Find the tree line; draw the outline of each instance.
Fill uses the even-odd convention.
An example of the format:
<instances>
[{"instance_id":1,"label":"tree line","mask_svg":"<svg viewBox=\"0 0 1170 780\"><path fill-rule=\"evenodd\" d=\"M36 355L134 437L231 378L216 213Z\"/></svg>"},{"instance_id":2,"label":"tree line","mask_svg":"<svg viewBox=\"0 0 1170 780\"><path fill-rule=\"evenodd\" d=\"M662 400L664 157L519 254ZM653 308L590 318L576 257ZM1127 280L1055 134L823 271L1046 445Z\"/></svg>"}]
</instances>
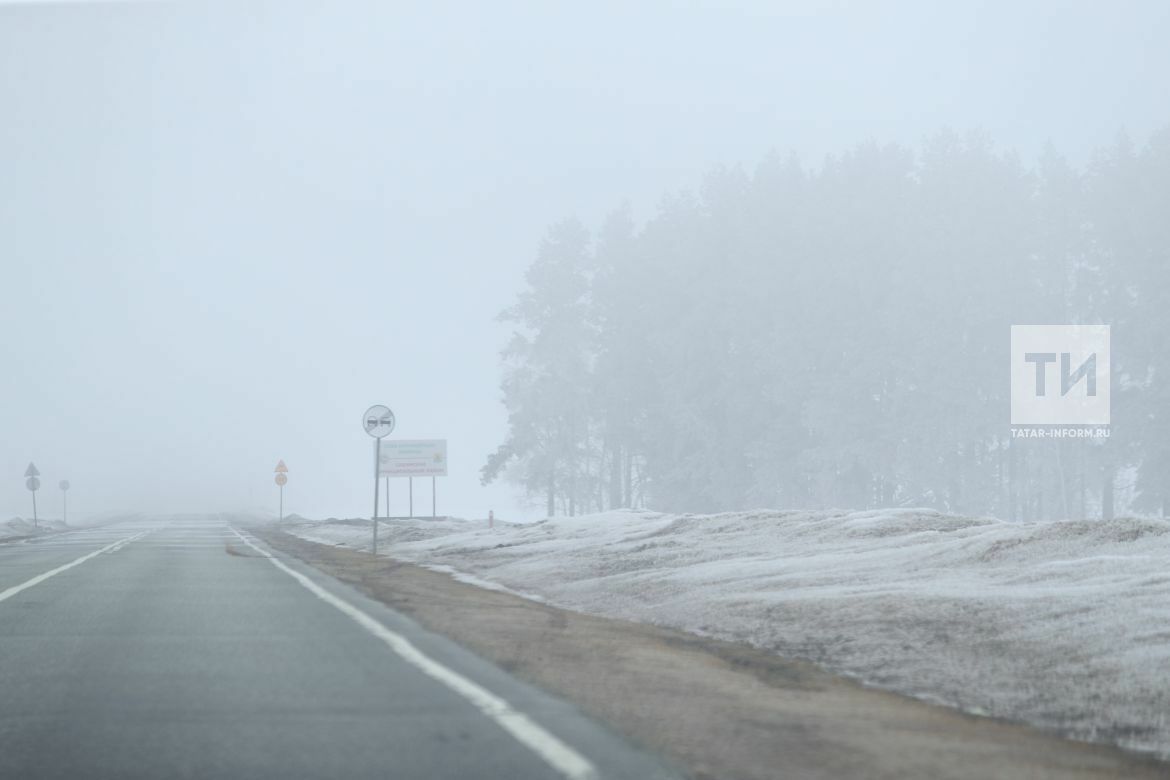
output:
<instances>
[{"instance_id":1,"label":"tree line","mask_svg":"<svg viewBox=\"0 0 1170 780\"><path fill-rule=\"evenodd\" d=\"M1170 127L1139 146L1123 138L1074 168L1051 148L1029 165L980 134L939 133L916 149L866 143L810 169L792 157L768 156L750 172L734 167L710 171L697 193L670 194L643 225L622 207L593 229L571 219L551 226L526 274L526 287L500 317L514 329L502 356L509 435L481 469L484 483L504 476L543 500L549 516L631 506L692 513L759 507L798 508L920 506L1013 519L1111 517L1116 508L1166 514L1170 498ZM1113 425L1108 440L1021 440L1010 437L1008 344L1011 324L1096 324L1112 327Z\"/></svg>"}]
</instances>

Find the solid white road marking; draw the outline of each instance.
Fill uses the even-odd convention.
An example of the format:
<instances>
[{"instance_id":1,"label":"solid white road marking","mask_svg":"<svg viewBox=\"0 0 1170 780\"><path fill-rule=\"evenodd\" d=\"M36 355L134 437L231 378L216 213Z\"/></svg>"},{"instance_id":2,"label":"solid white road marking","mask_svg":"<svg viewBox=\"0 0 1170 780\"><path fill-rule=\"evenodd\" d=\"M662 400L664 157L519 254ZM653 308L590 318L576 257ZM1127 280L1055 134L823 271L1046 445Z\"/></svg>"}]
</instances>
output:
<instances>
[{"instance_id":1,"label":"solid white road marking","mask_svg":"<svg viewBox=\"0 0 1170 780\"><path fill-rule=\"evenodd\" d=\"M0 603L56 575L81 564L88 560L104 553L117 550L123 545L140 538L148 532L144 531L119 540L68 563L39 575L25 582L0 592Z\"/></svg>"},{"instance_id":2,"label":"solid white road marking","mask_svg":"<svg viewBox=\"0 0 1170 780\"><path fill-rule=\"evenodd\" d=\"M516 710L506 701L474 682L425 655L403 636L389 629L363 611L327 591L307 577L287 566L275 557L267 553L233 527L232 531L247 545L260 554L319 598L345 614L387 645L402 659L461 696L570 780L587 780L598 777L596 771L589 761L527 716Z\"/></svg>"}]
</instances>

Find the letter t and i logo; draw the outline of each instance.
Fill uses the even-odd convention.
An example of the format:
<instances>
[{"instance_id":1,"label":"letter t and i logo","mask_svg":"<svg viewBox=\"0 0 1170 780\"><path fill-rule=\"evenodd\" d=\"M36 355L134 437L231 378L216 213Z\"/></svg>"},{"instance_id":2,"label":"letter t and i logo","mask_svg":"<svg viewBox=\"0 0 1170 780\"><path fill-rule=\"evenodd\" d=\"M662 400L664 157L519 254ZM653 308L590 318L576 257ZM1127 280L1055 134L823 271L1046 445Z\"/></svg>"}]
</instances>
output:
<instances>
[{"instance_id":1,"label":"letter t and i logo","mask_svg":"<svg viewBox=\"0 0 1170 780\"><path fill-rule=\"evenodd\" d=\"M1011 425L1051 425L1096 426L1110 424L1110 326L1053 326L1013 325L1011 329Z\"/></svg>"}]
</instances>

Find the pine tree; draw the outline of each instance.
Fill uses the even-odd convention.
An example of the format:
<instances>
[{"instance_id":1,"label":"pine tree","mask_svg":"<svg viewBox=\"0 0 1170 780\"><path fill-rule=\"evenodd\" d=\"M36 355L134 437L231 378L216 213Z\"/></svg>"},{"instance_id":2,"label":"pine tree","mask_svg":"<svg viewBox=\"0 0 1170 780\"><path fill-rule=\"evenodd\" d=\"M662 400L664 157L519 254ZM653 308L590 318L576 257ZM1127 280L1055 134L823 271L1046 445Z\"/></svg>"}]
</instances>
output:
<instances>
[{"instance_id":1,"label":"pine tree","mask_svg":"<svg viewBox=\"0 0 1170 780\"><path fill-rule=\"evenodd\" d=\"M527 287L515 304L500 315L501 321L512 323L516 327L502 355L507 367L502 389L509 420L508 437L481 470L482 482L489 483L505 472L531 495L544 493L549 516L556 514L558 497L569 513L574 513L585 486L579 482L590 451L587 396L592 359L591 346L593 341L588 316L589 274L589 236L581 224L570 219L553 227L540 247L538 257L526 274Z\"/></svg>"}]
</instances>

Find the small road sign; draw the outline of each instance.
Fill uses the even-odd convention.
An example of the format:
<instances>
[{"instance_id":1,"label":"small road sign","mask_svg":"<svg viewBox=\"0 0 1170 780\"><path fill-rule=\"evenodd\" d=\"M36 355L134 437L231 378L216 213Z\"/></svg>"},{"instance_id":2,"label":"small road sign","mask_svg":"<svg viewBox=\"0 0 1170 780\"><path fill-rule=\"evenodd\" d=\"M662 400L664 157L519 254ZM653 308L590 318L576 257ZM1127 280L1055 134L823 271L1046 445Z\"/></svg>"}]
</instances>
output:
<instances>
[{"instance_id":1,"label":"small road sign","mask_svg":"<svg viewBox=\"0 0 1170 780\"><path fill-rule=\"evenodd\" d=\"M383 405L370 406L363 416L363 429L372 437L380 439L390 434L394 429L396 420L393 412L387 407Z\"/></svg>"},{"instance_id":2,"label":"small road sign","mask_svg":"<svg viewBox=\"0 0 1170 780\"><path fill-rule=\"evenodd\" d=\"M374 473L374 482L375 486L374 497L372 554L377 555L378 512L379 498L379 472L381 440L394 430L396 420L393 412L387 407L383 405L375 405L366 410L362 420L363 428L367 434L375 438Z\"/></svg>"},{"instance_id":3,"label":"small road sign","mask_svg":"<svg viewBox=\"0 0 1170 780\"><path fill-rule=\"evenodd\" d=\"M288 468L281 458L274 469L275 475L274 480L276 485L279 486L280 492L278 522L283 522L283 487L288 483Z\"/></svg>"},{"instance_id":4,"label":"small road sign","mask_svg":"<svg viewBox=\"0 0 1170 780\"><path fill-rule=\"evenodd\" d=\"M41 486L39 477L40 473L34 463L30 462L25 472L26 482L26 487L32 494L34 528L38 526L38 522L36 500L36 492Z\"/></svg>"},{"instance_id":5,"label":"small road sign","mask_svg":"<svg viewBox=\"0 0 1170 780\"><path fill-rule=\"evenodd\" d=\"M67 524L67 492L70 488L70 484L68 480L60 480L58 484L59 488L62 492L63 508L63 522Z\"/></svg>"}]
</instances>

